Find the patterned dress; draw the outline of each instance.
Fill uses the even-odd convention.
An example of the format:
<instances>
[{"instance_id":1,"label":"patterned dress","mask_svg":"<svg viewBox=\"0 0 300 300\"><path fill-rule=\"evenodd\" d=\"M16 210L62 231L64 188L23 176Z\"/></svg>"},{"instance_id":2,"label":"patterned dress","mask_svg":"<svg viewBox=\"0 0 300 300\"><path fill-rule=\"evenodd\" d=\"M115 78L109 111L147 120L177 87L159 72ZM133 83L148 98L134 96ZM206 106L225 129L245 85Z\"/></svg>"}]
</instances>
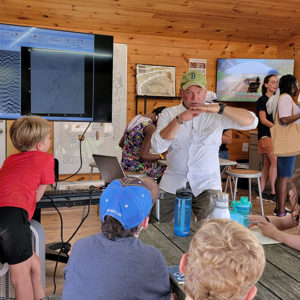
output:
<instances>
[{"instance_id":1,"label":"patterned dress","mask_svg":"<svg viewBox=\"0 0 300 300\"><path fill-rule=\"evenodd\" d=\"M127 127L125 131L125 136L123 148L122 153L122 166L124 170L136 172L145 173L149 176L153 178L158 178L162 176L166 166L161 165L156 161L147 161L139 159L139 154L141 150L144 139L144 135L143 132L145 127L153 124L152 120L141 115L136 115L138 116L134 117Z\"/></svg>"}]
</instances>

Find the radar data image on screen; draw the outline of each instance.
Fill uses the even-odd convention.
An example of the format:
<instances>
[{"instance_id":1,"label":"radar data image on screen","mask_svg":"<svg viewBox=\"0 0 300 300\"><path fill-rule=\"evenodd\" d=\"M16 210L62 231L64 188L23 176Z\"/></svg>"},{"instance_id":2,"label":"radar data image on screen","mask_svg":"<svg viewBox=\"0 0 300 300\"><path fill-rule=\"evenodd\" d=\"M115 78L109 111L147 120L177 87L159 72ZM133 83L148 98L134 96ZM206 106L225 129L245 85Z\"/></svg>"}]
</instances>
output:
<instances>
[{"instance_id":1,"label":"radar data image on screen","mask_svg":"<svg viewBox=\"0 0 300 300\"><path fill-rule=\"evenodd\" d=\"M21 111L20 98L21 98L20 93L20 53L15 51L0 50L0 119L2 115L7 115L19 117Z\"/></svg>"},{"instance_id":2,"label":"radar data image on screen","mask_svg":"<svg viewBox=\"0 0 300 300\"><path fill-rule=\"evenodd\" d=\"M218 59L217 68L217 99L221 101L248 102L256 102L261 95L261 88L263 83L264 77L270 74L278 75L279 80L281 76L288 74L293 74L294 68L294 60L290 59Z\"/></svg>"},{"instance_id":3,"label":"radar data image on screen","mask_svg":"<svg viewBox=\"0 0 300 300\"><path fill-rule=\"evenodd\" d=\"M85 94L85 64L84 55L78 52L64 51L54 51L42 49L31 49L31 112L35 114L42 114L46 111L50 114L60 113L61 114L67 113L78 114L84 114L85 110L84 104ZM92 85L88 88L92 89Z\"/></svg>"}]
</instances>

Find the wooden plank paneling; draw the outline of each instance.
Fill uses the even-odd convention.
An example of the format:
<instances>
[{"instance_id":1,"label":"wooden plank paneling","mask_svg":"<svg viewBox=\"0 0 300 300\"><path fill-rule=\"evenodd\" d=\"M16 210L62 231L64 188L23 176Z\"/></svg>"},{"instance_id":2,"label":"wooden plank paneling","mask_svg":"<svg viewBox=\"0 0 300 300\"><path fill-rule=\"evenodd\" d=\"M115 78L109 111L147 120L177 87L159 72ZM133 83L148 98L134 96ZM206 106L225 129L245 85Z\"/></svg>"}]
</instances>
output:
<instances>
[{"instance_id":1,"label":"wooden plank paneling","mask_svg":"<svg viewBox=\"0 0 300 300\"><path fill-rule=\"evenodd\" d=\"M300 7L299 1L287 0L282 3L265 0L254 1L238 0L227 1L223 0L216 1L210 0L197 1L191 0L184 1L180 0L173 1L169 0L164 1L158 0L147 1L131 0L119 0L115 1L107 0L76 0L48 1L30 0L26 1L20 0L0 1L0 18L3 22L52 27L58 27L71 30L78 28L84 31L97 30L119 32L144 33L151 35L171 36L176 37L180 36L188 38L221 40L263 43L267 40L274 44L297 36L300 23L299 13Z\"/></svg>"},{"instance_id":2,"label":"wooden plank paneling","mask_svg":"<svg viewBox=\"0 0 300 300\"><path fill-rule=\"evenodd\" d=\"M201 40L197 40L178 38L163 38L160 36L155 37L142 35L132 35L121 34L115 36L115 42L126 42L128 46L128 113L127 115L128 121L134 116L135 108L135 95L136 91L135 74L135 64L138 63L172 65L176 67L176 94L178 95L179 87L182 74L188 70L188 64L189 58L203 58L207 59L207 73L208 89L215 91L216 73L216 63L218 57L228 57L251 58L259 57L276 58L277 54L277 46L265 44L225 42ZM165 105L165 101L160 103L159 101L154 104L160 106Z\"/></svg>"}]
</instances>

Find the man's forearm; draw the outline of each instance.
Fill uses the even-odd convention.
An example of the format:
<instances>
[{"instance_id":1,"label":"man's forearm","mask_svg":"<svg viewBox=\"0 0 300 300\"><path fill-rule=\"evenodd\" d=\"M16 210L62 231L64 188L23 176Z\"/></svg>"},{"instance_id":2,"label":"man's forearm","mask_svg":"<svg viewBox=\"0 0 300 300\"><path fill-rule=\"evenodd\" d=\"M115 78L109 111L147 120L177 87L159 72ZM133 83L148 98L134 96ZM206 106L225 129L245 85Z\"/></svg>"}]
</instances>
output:
<instances>
[{"instance_id":1,"label":"man's forearm","mask_svg":"<svg viewBox=\"0 0 300 300\"><path fill-rule=\"evenodd\" d=\"M249 126L253 124L255 117L247 110L242 108L238 108L234 107L226 106L224 110L223 115L229 118L241 126Z\"/></svg>"},{"instance_id":2,"label":"man's forearm","mask_svg":"<svg viewBox=\"0 0 300 300\"><path fill-rule=\"evenodd\" d=\"M160 135L163 139L168 140L173 140L175 137L180 125L176 119L175 117L165 128L160 131Z\"/></svg>"}]
</instances>

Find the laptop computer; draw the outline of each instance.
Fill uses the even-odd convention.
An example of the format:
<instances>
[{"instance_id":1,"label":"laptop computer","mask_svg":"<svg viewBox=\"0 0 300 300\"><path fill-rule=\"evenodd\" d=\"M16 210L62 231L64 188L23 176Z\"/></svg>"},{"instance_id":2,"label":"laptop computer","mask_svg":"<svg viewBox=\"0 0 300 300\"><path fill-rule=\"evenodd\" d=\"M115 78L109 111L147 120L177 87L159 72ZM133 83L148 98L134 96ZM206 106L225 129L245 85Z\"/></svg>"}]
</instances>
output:
<instances>
[{"instance_id":1,"label":"laptop computer","mask_svg":"<svg viewBox=\"0 0 300 300\"><path fill-rule=\"evenodd\" d=\"M109 156L96 154L92 154L97 167L98 168L101 175L101 179L103 180L105 185L108 185L112 180L120 178L124 178L125 174L119 162L117 157L113 156Z\"/></svg>"}]
</instances>

